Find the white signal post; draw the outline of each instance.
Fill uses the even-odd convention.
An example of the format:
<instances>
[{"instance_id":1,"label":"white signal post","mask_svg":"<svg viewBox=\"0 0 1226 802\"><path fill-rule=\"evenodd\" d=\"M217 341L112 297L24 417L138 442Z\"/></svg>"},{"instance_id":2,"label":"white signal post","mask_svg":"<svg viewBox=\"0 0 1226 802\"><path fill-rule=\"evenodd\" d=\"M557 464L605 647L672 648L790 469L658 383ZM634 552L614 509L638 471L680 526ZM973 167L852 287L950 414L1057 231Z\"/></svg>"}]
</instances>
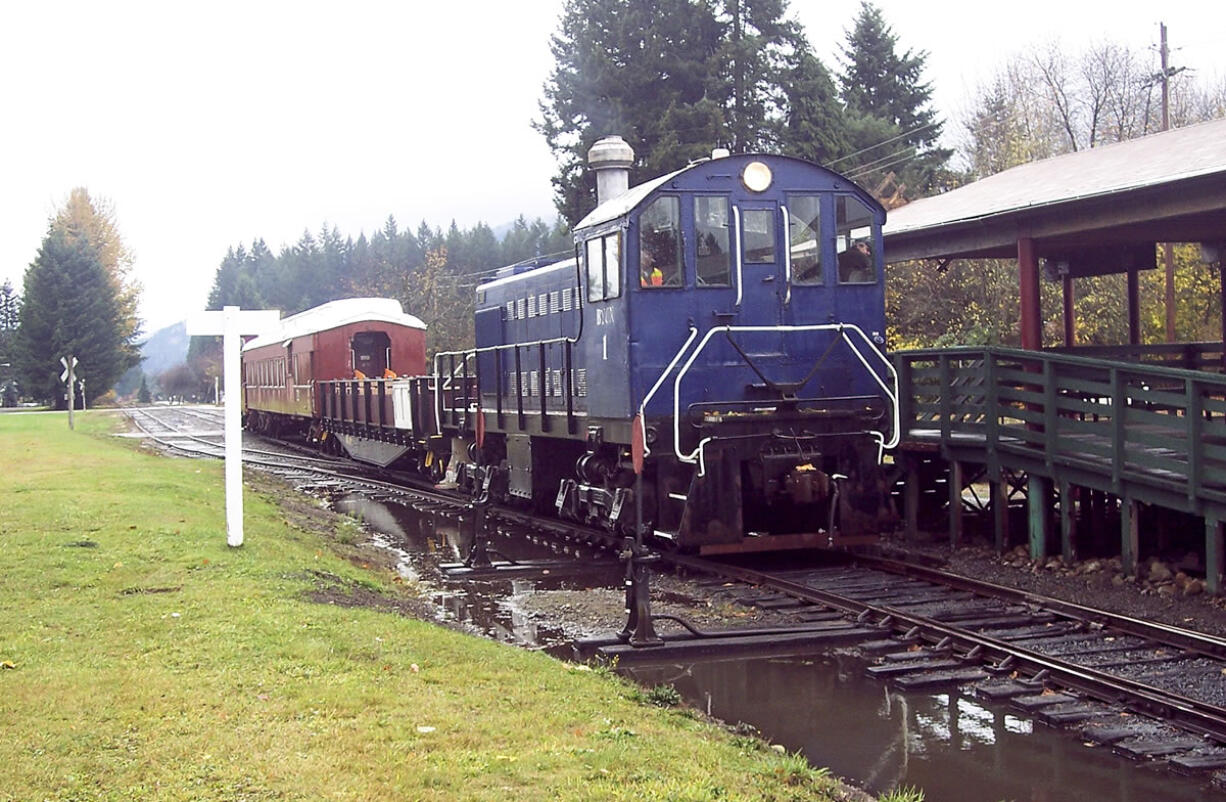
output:
<instances>
[{"instance_id":1,"label":"white signal post","mask_svg":"<svg viewBox=\"0 0 1226 802\"><path fill-rule=\"evenodd\" d=\"M241 399L240 354L243 336L260 335L275 328L280 320L280 312L276 310L241 310L236 306L227 306L221 311L196 312L187 322L187 335L192 336L223 336L223 358L225 473L227 540L229 547L240 547L243 543Z\"/></svg>"}]
</instances>

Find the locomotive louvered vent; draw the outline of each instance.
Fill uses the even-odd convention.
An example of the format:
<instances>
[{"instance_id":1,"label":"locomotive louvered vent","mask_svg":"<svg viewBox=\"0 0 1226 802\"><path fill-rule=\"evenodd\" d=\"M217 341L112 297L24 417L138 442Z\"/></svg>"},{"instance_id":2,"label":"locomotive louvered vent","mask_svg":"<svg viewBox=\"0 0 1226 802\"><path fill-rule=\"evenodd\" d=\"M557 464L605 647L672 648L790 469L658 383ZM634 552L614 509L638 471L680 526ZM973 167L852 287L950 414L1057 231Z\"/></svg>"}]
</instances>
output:
<instances>
[{"instance_id":1,"label":"locomotive louvered vent","mask_svg":"<svg viewBox=\"0 0 1226 802\"><path fill-rule=\"evenodd\" d=\"M539 378L538 371L534 370L530 372L530 387L528 395L531 396L537 396L539 393Z\"/></svg>"},{"instance_id":2,"label":"locomotive louvered vent","mask_svg":"<svg viewBox=\"0 0 1226 802\"><path fill-rule=\"evenodd\" d=\"M562 370L553 370L551 376L552 396L557 397L562 397Z\"/></svg>"},{"instance_id":3,"label":"locomotive louvered vent","mask_svg":"<svg viewBox=\"0 0 1226 802\"><path fill-rule=\"evenodd\" d=\"M548 293L542 293L539 297L538 306L539 314L542 316L547 315L549 311L548 300Z\"/></svg>"},{"instance_id":4,"label":"locomotive louvered vent","mask_svg":"<svg viewBox=\"0 0 1226 802\"><path fill-rule=\"evenodd\" d=\"M517 312L516 317L521 320L526 318L526 301L523 297L517 300Z\"/></svg>"},{"instance_id":5,"label":"locomotive louvered vent","mask_svg":"<svg viewBox=\"0 0 1226 802\"><path fill-rule=\"evenodd\" d=\"M515 301L508 301L506 304L505 320L515 320Z\"/></svg>"},{"instance_id":6,"label":"locomotive louvered vent","mask_svg":"<svg viewBox=\"0 0 1226 802\"><path fill-rule=\"evenodd\" d=\"M527 297L527 317L530 318L537 316L537 311L536 296L535 295Z\"/></svg>"},{"instance_id":7,"label":"locomotive louvered vent","mask_svg":"<svg viewBox=\"0 0 1226 802\"><path fill-rule=\"evenodd\" d=\"M553 291L549 293L549 313L556 313L560 311L560 295L559 291Z\"/></svg>"},{"instance_id":8,"label":"locomotive louvered vent","mask_svg":"<svg viewBox=\"0 0 1226 802\"><path fill-rule=\"evenodd\" d=\"M517 380L519 375L512 371L507 373L507 379L505 385L507 388L507 396L515 396L518 392Z\"/></svg>"},{"instance_id":9,"label":"locomotive louvered vent","mask_svg":"<svg viewBox=\"0 0 1226 802\"><path fill-rule=\"evenodd\" d=\"M587 385L586 368L579 368L577 371L577 395L581 397L587 397Z\"/></svg>"},{"instance_id":10,"label":"locomotive louvered vent","mask_svg":"<svg viewBox=\"0 0 1226 802\"><path fill-rule=\"evenodd\" d=\"M562 300L562 311L569 311L573 308L572 303L572 298L570 290L568 289L561 293Z\"/></svg>"}]
</instances>

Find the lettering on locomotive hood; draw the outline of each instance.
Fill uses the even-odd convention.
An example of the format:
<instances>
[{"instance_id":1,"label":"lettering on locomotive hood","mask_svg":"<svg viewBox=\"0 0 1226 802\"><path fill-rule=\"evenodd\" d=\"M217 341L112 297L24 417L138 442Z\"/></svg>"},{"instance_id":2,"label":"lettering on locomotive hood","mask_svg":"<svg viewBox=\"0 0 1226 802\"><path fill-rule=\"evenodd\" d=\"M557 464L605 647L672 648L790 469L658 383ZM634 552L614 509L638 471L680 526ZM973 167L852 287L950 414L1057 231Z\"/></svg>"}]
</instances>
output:
<instances>
[{"instance_id":1,"label":"lettering on locomotive hood","mask_svg":"<svg viewBox=\"0 0 1226 802\"><path fill-rule=\"evenodd\" d=\"M615 309L611 308L604 309L596 309L596 324L599 326L613 325L615 322Z\"/></svg>"}]
</instances>

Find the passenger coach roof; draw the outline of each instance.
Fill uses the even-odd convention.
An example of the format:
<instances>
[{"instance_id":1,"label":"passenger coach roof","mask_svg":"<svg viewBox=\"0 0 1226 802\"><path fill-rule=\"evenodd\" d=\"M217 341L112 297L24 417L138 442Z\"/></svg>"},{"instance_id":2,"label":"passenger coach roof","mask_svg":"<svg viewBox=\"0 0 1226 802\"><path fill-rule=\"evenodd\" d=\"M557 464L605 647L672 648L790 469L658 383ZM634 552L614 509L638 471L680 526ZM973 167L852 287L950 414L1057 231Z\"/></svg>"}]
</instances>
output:
<instances>
[{"instance_id":1,"label":"passenger coach roof","mask_svg":"<svg viewBox=\"0 0 1226 802\"><path fill-rule=\"evenodd\" d=\"M400 303L394 299L376 298L353 298L333 301L282 319L277 329L245 343L243 350L279 343L295 338L355 323L368 321L395 324L424 330L427 326L418 318L403 312Z\"/></svg>"}]
</instances>

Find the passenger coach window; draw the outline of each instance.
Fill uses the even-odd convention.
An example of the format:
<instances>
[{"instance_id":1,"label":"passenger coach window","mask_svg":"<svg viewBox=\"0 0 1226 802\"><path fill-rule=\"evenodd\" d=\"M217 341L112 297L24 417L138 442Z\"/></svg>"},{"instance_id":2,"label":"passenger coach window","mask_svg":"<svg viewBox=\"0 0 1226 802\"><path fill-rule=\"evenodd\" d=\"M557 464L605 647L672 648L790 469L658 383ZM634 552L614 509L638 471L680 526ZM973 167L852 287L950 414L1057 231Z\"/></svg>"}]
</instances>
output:
<instances>
[{"instance_id":1,"label":"passenger coach window","mask_svg":"<svg viewBox=\"0 0 1226 802\"><path fill-rule=\"evenodd\" d=\"M728 286L731 282L729 239L729 205L727 197L708 197L700 196L695 198L695 229L697 258L696 262L697 284L701 286Z\"/></svg>"},{"instance_id":2,"label":"passenger coach window","mask_svg":"<svg viewBox=\"0 0 1226 802\"><path fill-rule=\"evenodd\" d=\"M745 263L775 263L775 236L774 231L775 213L771 210L745 210L742 214L742 221Z\"/></svg>"},{"instance_id":3,"label":"passenger coach window","mask_svg":"<svg viewBox=\"0 0 1226 802\"><path fill-rule=\"evenodd\" d=\"M590 303L618 297L620 293L620 232L614 232L609 234L587 240L585 244L585 251L588 289L587 296Z\"/></svg>"},{"instance_id":4,"label":"passenger coach window","mask_svg":"<svg viewBox=\"0 0 1226 802\"><path fill-rule=\"evenodd\" d=\"M661 197L652 203L640 214L638 224L640 243L640 283L642 287L678 287L682 285L682 271L681 267L679 198L674 197Z\"/></svg>"},{"instance_id":5,"label":"passenger coach window","mask_svg":"<svg viewBox=\"0 0 1226 802\"><path fill-rule=\"evenodd\" d=\"M855 197L843 196L836 200L837 223L836 238L836 250L838 254L838 277L840 283L875 283L877 279L873 250L874 232L872 212Z\"/></svg>"},{"instance_id":6,"label":"passenger coach window","mask_svg":"<svg viewBox=\"0 0 1226 802\"><path fill-rule=\"evenodd\" d=\"M820 260L821 252L819 197L814 195L787 195L787 204L789 219L788 244L790 251L793 282L797 284L820 284L823 280Z\"/></svg>"}]
</instances>

